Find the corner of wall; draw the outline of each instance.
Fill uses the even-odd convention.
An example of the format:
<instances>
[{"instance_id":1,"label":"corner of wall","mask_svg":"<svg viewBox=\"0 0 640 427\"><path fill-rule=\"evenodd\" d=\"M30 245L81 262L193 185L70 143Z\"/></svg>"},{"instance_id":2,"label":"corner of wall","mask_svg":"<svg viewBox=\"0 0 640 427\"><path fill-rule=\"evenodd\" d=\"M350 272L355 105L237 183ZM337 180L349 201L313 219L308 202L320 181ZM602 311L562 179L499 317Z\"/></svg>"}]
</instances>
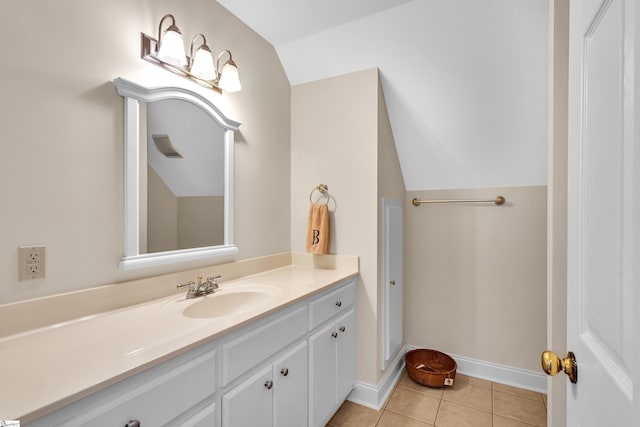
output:
<instances>
[{"instance_id":1,"label":"corner of wall","mask_svg":"<svg viewBox=\"0 0 640 427\"><path fill-rule=\"evenodd\" d=\"M300 251L304 245L310 190L320 183L327 184L332 200L329 205L331 222L330 253L358 255L360 260L360 276L358 280L358 358L358 380L370 384L377 383L379 372L379 360L366 355L379 355L378 319L379 247L379 148L381 144L379 133L379 85L377 69L370 69L293 86L291 94L291 246L293 251ZM393 142L385 108L386 136L384 146L387 151Z\"/></svg>"},{"instance_id":2,"label":"corner of wall","mask_svg":"<svg viewBox=\"0 0 640 427\"><path fill-rule=\"evenodd\" d=\"M377 78L377 110L378 114L377 119L378 157L378 191L379 197L388 197L403 200L405 196L406 188L398 155L391 122L389 116L383 89L382 82L378 73Z\"/></svg>"},{"instance_id":3,"label":"corner of wall","mask_svg":"<svg viewBox=\"0 0 640 427\"><path fill-rule=\"evenodd\" d=\"M391 124L389 117L381 79L378 70L376 70L377 102L377 184L378 188L377 219L378 234L377 239L377 291L378 313L382 313L381 306L383 302L382 294L383 272L383 255L382 238L383 228L381 211L383 198L399 200L403 207L405 203L406 190ZM382 317L378 315L378 340L380 345L382 333ZM384 372L378 371L378 381L383 376ZM382 357L379 344L378 357Z\"/></svg>"}]
</instances>

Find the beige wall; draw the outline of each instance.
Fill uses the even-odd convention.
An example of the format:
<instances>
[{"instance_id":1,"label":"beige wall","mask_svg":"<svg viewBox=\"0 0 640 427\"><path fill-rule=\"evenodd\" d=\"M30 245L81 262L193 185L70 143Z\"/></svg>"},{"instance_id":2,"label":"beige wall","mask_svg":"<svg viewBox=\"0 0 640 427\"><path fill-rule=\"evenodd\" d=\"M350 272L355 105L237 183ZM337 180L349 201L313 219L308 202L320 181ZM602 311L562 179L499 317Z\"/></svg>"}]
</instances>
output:
<instances>
[{"instance_id":1,"label":"beige wall","mask_svg":"<svg viewBox=\"0 0 640 427\"><path fill-rule=\"evenodd\" d=\"M153 215L148 215L146 220L147 228L146 232L147 236L147 252L149 253L173 250L178 249L178 199L153 168L149 165L147 168L147 205L148 211Z\"/></svg>"},{"instance_id":2,"label":"beige wall","mask_svg":"<svg viewBox=\"0 0 640 427\"><path fill-rule=\"evenodd\" d=\"M191 197L178 197L178 248L189 248L219 245L224 244L224 196L193 196Z\"/></svg>"},{"instance_id":3,"label":"beige wall","mask_svg":"<svg viewBox=\"0 0 640 427\"><path fill-rule=\"evenodd\" d=\"M292 112L291 133L292 149L291 172L292 251L303 251L304 247L309 200L309 191L321 182L327 184L332 198L330 205L332 229L330 247L330 253L359 255L360 259L360 276L358 280L358 381L377 385L378 377L378 284L378 222L379 202L378 177L379 89L378 73L376 68L346 75L292 87ZM383 138L384 152L389 151L389 136L387 131ZM382 130L386 129L389 124L382 124Z\"/></svg>"},{"instance_id":4,"label":"beige wall","mask_svg":"<svg viewBox=\"0 0 640 427\"><path fill-rule=\"evenodd\" d=\"M378 120L377 124L378 134L378 173L377 180L379 197L393 198L403 201L405 197L405 187L391 126L388 115L383 89L379 80L378 85Z\"/></svg>"},{"instance_id":5,"label":"beige wall","mask_svg":"<svg viewBox=\"0 0 640 427\"><path fill-rule=\"evenodd\" d=\"M4 23L0 28L0 38L14 41L4 45L0 62L3 78L0 137L4 151L0 159L0 181L4 183L0 224L0 303L95 286L192 267L188 265L121 272L117 269L123 250L123 99L116 94L112 79L119 76L149 85L170 84L191 88L210 98L228 116L243 123L236 147L235 235L241 259L290 251L290 87L274 48L213 0L157 0L93 2L74 0L53 3L43 0L3 4ZM140 31L156 36L159 19L169 11L174 14L186 40L190 40L198 32L203 32L215 52L229 47L239 68L244 90L237 94L218 95L140 59ZM18 246L42 244L47 246L47 278L22 282L17 281Z\"/></svg>"},{"instance_id":6,"label":"beige wall","mask_svg":"<svg viewBox=\"0 0 640 427\"><path fill-rule=\"evenodd\" d=\"M141 233L148 237L145 245L148 253L220 245L224 244L224 196L199 196L177 197L149 164L147 169L147 191L148 197L146 201L150 215L145 217L146 229L143 233L141 221Z\"/></svg>"},{"instance_id":7,"label":"beige wall","mask_svg":"<svg viewBox=\"0 0 640 427\"><path fill-rule=\"evenodd\" d=\"M449 353L508 366L538 371L540 354L546 341L546 186L480 189L419 191L407 192L407 199L492 198L499 194L507 198L504 206L489 204L452 204L411 206L405 210L405 339L407 343L421 347L434 348Z\"/></svg>"},{"instance_id":8,"label":"beige wall","mask_svg":"<svg viewBox=\"0 0 640 427\"><path fill-rule=\"evenodd\" d=\"M549 0L549 81L548 172L548 201L547 284L547 335L546 348L564 354L567 348L567 197L568 131L568 89L569 45L569 0ZM548 377L548 420L549 426L561 427L566 425L567 383L566 378Z\"/></svg>"}]
</instances>

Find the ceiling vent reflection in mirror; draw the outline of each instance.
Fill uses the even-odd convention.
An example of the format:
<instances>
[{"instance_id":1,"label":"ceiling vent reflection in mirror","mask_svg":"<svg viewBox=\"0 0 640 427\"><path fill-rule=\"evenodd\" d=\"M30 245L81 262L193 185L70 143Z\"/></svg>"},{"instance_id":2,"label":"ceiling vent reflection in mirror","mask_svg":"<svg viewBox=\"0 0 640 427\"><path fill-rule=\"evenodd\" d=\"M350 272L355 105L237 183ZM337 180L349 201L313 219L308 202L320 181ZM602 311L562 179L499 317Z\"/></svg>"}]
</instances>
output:
<instances>
[{"instance_id":1,"label":"ceiling vent reflection in mirror","mask_svg":"<svg viewBox=\"0 0 640 427\"><path fill-rule=\"evenodd\" d=\"M171 141L169 136L165 134L156 135L154 134L152 138L159 152L166 157L173 158L184 158L177 150L173 145Z\"/></svg>"},{"instance_id":2,"label":"ceiling vent reflection in mirror","mask_svg":"<svg viewBox=\"0 0 640 427\"><path fill-rule=\"evenodd\" d=\"M182 35L175 23L175 18L170 14L166 14L161 20L158 27L158 36L157 40L147 34L141 33L141 58L174 73L192 80L204 86L221 93L222 91L231 93L241 91L241 86L237 67L229 50L223 50L214 61L212 52L207 44L205 36L201 33L196 35L190 43L189 56L186 55ZM163 23L170 19L171 23L163 33ZM221 60L227 55L227 60L221 64ZM198 38L203 39L199 45Z\"/></svg>"}]
</instances>

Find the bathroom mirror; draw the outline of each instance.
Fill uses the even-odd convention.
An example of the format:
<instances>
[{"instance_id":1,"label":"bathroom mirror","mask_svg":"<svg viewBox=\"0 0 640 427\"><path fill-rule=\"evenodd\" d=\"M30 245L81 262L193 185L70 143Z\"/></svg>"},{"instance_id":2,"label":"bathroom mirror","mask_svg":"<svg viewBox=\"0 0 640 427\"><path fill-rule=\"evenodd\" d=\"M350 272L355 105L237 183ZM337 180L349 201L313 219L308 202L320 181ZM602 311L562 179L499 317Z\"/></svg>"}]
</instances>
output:
<instances>
[{"instance_id":1,"label":"bathroom mirror","mask_svg":"<svg viewBox=\"0 0 640 427\"><path fill-rule=\"evenodd\" d=\"M227 118L205 97L183 88L173 87L148 88L118 77L114 82L119 95L124 97L124 138L125 150L124 179L125 184L124 253L119 269L127 270L192 260L232 255L239 251L233 243L233 183L234 133L241 124Z\"/></svg>"}]
</instances>

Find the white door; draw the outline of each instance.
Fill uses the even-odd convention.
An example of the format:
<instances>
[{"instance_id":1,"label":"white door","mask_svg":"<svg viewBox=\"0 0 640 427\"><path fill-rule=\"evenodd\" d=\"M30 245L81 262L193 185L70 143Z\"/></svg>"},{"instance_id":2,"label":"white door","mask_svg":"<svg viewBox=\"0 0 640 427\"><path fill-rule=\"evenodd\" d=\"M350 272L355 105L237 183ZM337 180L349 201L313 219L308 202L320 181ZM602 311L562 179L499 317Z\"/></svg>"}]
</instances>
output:
<instances>
[{"instance_id":1,"label":"white door","mask_svg":"<svg viewBox=\"0 0 640 427\"><path fill-rule=\"evenodd\" d=\"M308 364L309 359L307 342L305 341L296 346L282 357L274 362L272 377L274 381L274 420L273 425L277 427L299 427L307 424L308 416L308 379L309 375Z\"/></svg>"},{"instance_id":2,"label":"white door","mask_svg":"<svg viewBox=\"0 0 640 427\"><path fill-rule=\"evenodd\" d=\"M568 199L568 305L567 309L568 349L575 353L578 366L578 380L576 384L567 383L567 425L571 427L640 426L640 263L640 4L634 0L572 0L570 4L569 140Z\"/></svg>"},{"instance_id":3,"label":"white door","mask_svg":"<svg viewBox=\"0 0 640 427\"><path fill-rule=\"evenodd\" d=\"M382 245L383 249L383 273L381 314L382 318L382 370L386 369L397 353L402 348L403 340L403 250L403 229L402 222L403 214L401 201L396 200L384 199L382 209L383 239Z\"/></svg>"}]
</instances>

